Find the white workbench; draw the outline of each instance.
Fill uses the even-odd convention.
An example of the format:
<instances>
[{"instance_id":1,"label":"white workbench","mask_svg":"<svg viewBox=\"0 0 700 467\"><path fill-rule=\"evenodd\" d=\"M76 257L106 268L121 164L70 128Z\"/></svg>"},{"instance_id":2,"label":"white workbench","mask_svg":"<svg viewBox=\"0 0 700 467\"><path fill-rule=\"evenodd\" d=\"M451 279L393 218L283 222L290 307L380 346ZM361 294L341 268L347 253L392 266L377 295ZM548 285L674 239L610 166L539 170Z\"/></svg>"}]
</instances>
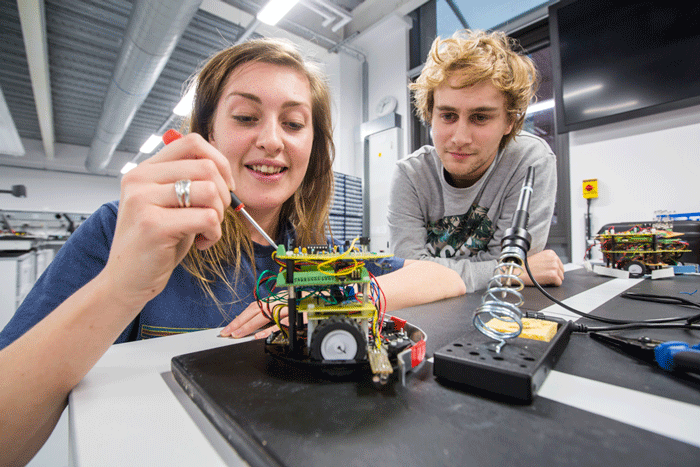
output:
<instances>
[{"instance_id":1,"label":"white workbench","mask_svg":"<svg viewBox=\"0 0 700 467\"><path fill-rule=\"evenodd\" d=\"M69 458L72 465L89 466L113 465L176 466L205 466L245 465L186 395L174 380L170 371L170 361L173 356L244 341L218 337L220 328L193 333L113 345L71 393L68 406L69 434Z\"/></svg>"},{"instance_id":2,"label":"white workbench","mask_svg":"<svg viewBox=\"0 0 700 467\"><path fill-rule=\"evenodd\" d=\"M191 466L246 465L214 427L191 401L173 378L169 364L173 356L230 344L238 341L218 337L219 328L187 334L116 345L112 346L72 392L69 401L69 423L70 457L72 465L93 467L103 465ZM700 447L700 406L693 405L552 370L537 396L546 398ZM615 279L568 299L566 303L586 313L638 282L630 279ZM562 308L555 305L542 311L546 314L568 316Z\"/></svg>"}]
</instances>

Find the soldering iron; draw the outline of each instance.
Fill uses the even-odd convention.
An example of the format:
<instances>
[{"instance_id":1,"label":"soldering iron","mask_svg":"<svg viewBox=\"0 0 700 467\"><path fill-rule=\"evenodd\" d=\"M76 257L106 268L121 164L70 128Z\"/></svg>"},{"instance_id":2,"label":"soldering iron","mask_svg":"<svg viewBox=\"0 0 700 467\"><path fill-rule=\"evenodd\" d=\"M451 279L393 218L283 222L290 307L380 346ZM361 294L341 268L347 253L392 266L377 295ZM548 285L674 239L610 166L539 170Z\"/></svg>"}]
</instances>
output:
<instances>
[{"instance_id":1,"label":"soldering iron","mask_svg":"<svg viewBox=\"0 0 700 467\"><path fill-rule=\"evenodd\" d=\"M521 189L519 200L513 219L512 226L505 231L504 236L501 242L502 250L501 258L508 255L514 255L523 263L530 248L531 236L527 230L527 225L529 218L529 206L534 184L535 172L535 167L529 167L527 173L525 181Z\"/></svg>"}]
</instances>

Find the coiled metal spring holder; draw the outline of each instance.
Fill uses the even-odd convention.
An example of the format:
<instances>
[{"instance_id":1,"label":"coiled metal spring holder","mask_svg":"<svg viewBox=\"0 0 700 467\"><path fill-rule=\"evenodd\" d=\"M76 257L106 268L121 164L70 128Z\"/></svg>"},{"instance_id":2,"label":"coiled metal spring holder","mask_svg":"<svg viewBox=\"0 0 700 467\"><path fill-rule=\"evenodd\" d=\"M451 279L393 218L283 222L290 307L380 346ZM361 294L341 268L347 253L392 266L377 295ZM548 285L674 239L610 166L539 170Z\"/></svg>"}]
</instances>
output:
<instances>
[{"instance_id":1,"label":"coiled metal spring holder","mask_svg":"<svg viewBox=\"0 0 700 467\"><path fill-rule=\"evenodd\" d=\"M522 331L522 314L519 307L523 302L523 297L520 291L524 288L524 284L520 276L524 273L524 267L521 259L508 250L504 250L492 277L482 298L482 302L475 312L473 320L474 326L485 335L500 342L495 349L498 354L508 339L516 338ZM496 330L488 324L491 318L496 318L506 322L517 323L517 329L510 332Z\"/></svg>"}]
</instances>

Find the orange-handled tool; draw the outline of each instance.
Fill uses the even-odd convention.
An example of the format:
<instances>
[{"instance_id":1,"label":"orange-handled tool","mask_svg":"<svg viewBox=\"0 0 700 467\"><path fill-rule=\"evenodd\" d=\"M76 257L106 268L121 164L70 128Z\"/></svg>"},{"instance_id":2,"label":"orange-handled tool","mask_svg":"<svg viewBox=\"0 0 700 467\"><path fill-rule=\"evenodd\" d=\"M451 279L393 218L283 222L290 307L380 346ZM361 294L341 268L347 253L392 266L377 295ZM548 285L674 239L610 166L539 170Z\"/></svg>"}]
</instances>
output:
<instances>
[{"instance_id":1,"label":"orange-handled tool","mask_svg":"<svg viewBox=\"0 0 700 467\"><path fill-rule=\"evenodd\" d=\"M248 220L265 239L265 240L277 250L277 245L269 236L249 214L244 208L244 205L232 191L230 191L231 201L231 206L237 211L244 215ZM184 135L173 129L168 129L162 137L163 142L166 145L182 137Z\"/></svg>"}]
</instances>

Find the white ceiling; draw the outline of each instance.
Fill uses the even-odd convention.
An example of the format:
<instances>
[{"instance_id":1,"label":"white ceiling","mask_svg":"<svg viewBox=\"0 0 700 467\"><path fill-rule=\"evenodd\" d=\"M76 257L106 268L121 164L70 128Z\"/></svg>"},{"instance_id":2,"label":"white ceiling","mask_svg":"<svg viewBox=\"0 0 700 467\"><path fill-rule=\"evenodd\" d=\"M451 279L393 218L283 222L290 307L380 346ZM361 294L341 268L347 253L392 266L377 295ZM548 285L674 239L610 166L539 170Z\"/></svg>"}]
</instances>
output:
<instances>
[{"instance_id":1,"label":"white ceiling","mask_svg":"<svg viewBox=\"0 0 700 467\"><path fill-rule=\"evenodd\" d=\"M0 165L86 173L85 162L94 140L104 103L122 47L129 41L125 36L130 16L142 4L168 0L146 0L134 2L122 0L0 0L0 88L25 150L24 156L7 155L9 146L5 140L0 140ZM229 44L235 43L254 22L254 16L266 0L204 0L185 28L161 72L154 78L152 87L134 110L133 117L118 142L106 168L91 172L117 177L121 168L137 154L142 143L171 118L173 108L180 99L185 81L207 57ZM388 14L418 7L424 0L301 0L276 27L256 25L251 35L283 35L315 44L323 49L343 52L344 41L367 29Z\"/></svg>"}]
</instances>

